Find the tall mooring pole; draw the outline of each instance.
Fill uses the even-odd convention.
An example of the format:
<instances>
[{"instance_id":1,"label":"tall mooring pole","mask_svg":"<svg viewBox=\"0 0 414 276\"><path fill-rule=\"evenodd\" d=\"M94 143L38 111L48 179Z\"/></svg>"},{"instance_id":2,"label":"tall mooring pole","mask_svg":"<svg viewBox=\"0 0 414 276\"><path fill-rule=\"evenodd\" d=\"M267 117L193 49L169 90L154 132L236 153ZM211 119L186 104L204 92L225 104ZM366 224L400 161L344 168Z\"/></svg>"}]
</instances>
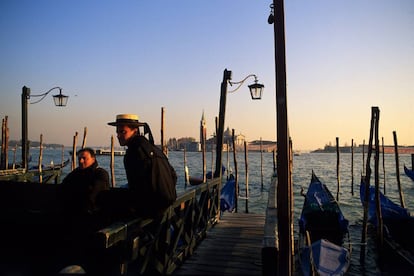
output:
<instances>
[{"instance_id":1,"label":"tall mooring pole","mask_svg":"<svg viewBox=\"0 0 414 276\"><path fill-rule=\"evenodd\" d=\"M219 113L219 123L217 132L216 151L216 166L214 174L214 177L221 177L222 171L222 148L223 148L225 116L226 102L228 81L231 80L232 72L226 69L225 69L223 73L223 80L221 84L220 102Z\"/></svg>"},{"instance_id":2,"label":"tall mooring pole","mask_svg":"<svg viewBox=\"0 0 414 276\"><path fill-rule=\"evenodd\" d=\"M287 111L286 82L286 62L285 45L284 0L273 0L274 14L274 36L275 50L276 92L277 150L277 176L278 180L277 189L277 205L279 248L278 275L292 275L293 266L292 239L293 241L292 220L291 214L293 198L291 193L292 189L291 174L289 167L290 154L289 147L289 135Z\"/></svg>"},{"instance_id":3,"label":"tall mooring pole","mask_svg":"<svg viewBox=\"0 0 414 276\"><path fill-rule=\"evenodd\" d=\"M22 157L22 167L26 169L28 168L28 153L29 149L28 134L28 100L30 96L30 88L29 88L25 86L22 89L22 101L21 99L22 105Z\"/></svg>"}]
</instances>

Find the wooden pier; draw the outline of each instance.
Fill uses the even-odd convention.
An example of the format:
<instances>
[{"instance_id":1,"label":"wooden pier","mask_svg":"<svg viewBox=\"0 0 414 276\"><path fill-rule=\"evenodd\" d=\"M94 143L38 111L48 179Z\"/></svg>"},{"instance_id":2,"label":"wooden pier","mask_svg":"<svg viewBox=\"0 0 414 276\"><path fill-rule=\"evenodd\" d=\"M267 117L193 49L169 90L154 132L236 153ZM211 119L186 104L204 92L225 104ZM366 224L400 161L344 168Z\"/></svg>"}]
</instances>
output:
<instances>
[{"instance_id":1,"label":"wooden pier","mask_svg":"<svg viewBox=\"0 0 414 276\"><path fill-rule=\"evenodd\" d=\"M11 181L0 181L1 195L0 213L8 225L6 234L9 243L0 249L0 268L3 264L7 268L20 270L20 266L14 264L26 264L25 260L36 260L27 269L31 271L43 270L47 271L56 269L69 258L75 262L81 261L89 271L114 271L122 275L133 275L138 274L159 275L274 275L265 272L267 267L275 268L276 260L273 253L275 245L272 238L268 239L275 230L268 226L269 219L263 214L235 213L225 213L220 217L220 194L221 178L214 178L183 194L166 210L162 218L156 220L136 218L121 218L96 232L88 243L81 244L87 249L93 249L95 253L84 259L75 253L82 249L71 250L71 244L78 242L78 236L57 231L49 238L47 230L66 228L61 223L59 214L58 185L43 183L31 183ZM35 221L41 239L25 239L24 230L30 228ZM46 245L40 255L38 250L27 252L26 248L35 247L40 240ZM37 257L50 260L37 267ZM268 217L273 212L266 211ZM68 249L63 250L63 243ZM14 254L9 254L12 247ZM50 220L50 214L55 216Z\"/></svg>"},{"instance_id":2,"label":"wooden pier","mask_svg":"<svg viewBox=\"0 0 414 276\"><path fill-rule=\"evenodd\" d=\"M265 215L260 214L238 213L224 213L219 222L207 232L206 237L203 241L197 248L194 254L183 263L174 273L174 275L262 275L262 252L264 231Z\"/></svg>"}]
</instances>

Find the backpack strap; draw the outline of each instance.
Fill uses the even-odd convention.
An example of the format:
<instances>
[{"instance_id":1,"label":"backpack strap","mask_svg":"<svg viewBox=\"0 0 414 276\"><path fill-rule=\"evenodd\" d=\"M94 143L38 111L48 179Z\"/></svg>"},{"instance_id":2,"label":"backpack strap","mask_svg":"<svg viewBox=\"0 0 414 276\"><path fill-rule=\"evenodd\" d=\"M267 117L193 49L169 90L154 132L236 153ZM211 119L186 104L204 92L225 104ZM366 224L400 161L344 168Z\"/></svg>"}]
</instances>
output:
<instances>
[{"instance_id":1,"label":"backpack strap","mask_svg":"<svg viewBox=\"0 0 414 276\"><path fill-rule=\"evenodd\" d=\"M154 145L154 139L150 128L148 124L144 122L145 123L139 123L144 127L144 131L143 136L147 135L148 133L148 139L151 144Z\"/></svg>"}]
</instances>

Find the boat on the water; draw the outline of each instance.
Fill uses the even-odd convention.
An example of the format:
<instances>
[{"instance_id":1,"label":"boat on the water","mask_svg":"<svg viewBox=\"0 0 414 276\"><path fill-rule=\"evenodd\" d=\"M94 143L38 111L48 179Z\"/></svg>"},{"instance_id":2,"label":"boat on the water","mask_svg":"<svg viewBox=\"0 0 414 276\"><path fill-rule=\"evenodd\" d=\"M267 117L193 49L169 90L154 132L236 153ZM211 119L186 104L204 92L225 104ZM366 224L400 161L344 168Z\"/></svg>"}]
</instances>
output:
<instances>
[{"instance_id":1,"label":"boat on the water","mask_svg":"<svg viewBox=\"0 0 414 276\"><path fill-rule=\"evenodd\" d=\"M191 176L189 175L188 177L188 183L193 186L195 186L203 183L204 181L203 177L201 175L200 177L196 176ZM206 181L207 179L211 179L213 178L213 174L212 171L208 171L206 174ZM226 169L224 165L222 167L222 173L224 173ZM188 167L186 169L188 174L189 174Z\"/></svg>"},{"instance_id":2,"label":"boat on the water","mask_svg":"<svg viewBox=\"0 0 414 276\"><path fill-rule=\"evenodd\" d=\"M299 241L298 256L301 269L304 275L312 275L315 273L318 275L342 275L346 273L349 267L351 258L350 259L351 249L349 238L348 221L344 216L337 202L325 184L320 181L312 170L312 176L305 198L299 222ZM344 243L347 236L348 242Z\"/></svg>"},{"instance_id":3,"label":"boat on the water","mask_svg":"<svg viewBox=\"0 0 414 276\"><path fill-rule=\"evenodd\" d=\"M189 184L193 186L199 185L200 184L204 182L203 178L199 177L195 177L189 176L188 181L189 179Z\"/></svg>"},{"instance_id":4,"label":"boat on the water","mask_svg":"<svg viewBox=\"0 0 414 276\"><path fill-rule=\"evenodd\" d=\"M52 162L48 165L43 165L42 163L42 171L47 171L60 170L62 169L70 163L70 159L68 159L63 162L59 164L55 164ZM31 166L28 171L37 171L39 170L39 166Z\"/></svg>"},{"instance_id":5,"label":"boat on the water","mask_svg":"<svg viewBox=\"0 0 414 276\"><path fill-rule=\"evenodd\" d=\"M111 155L111 150L109 149L97 149L96 151L96 155ZM126 154L126 151L124 150L114 150L114 155L117 156L122 156Z\"/></svg>"},{"instance_id":6,"label":"boat on the water","mask_svg":"<svg viewBox=\"0 0 414 276\"><path fill-rule=\"evenodd\" d=\"M379 191L379 197L381 209L381 215L384 228L384 242L389 248L409 264L409 265L414 266L414 218L410 213L408 209L402 207L394 202L388 197ZM370 185L369 190L368 215L368 221L376 227L378 226L378 222L376 212L376 206L375 187ZM362 203L364 202L365 194L365 184L362 179L360 187L360 198Z\"/></svg>"},{"instance_id":7,"label":"boat on the water","mask_svg":"<svg viewBox=\"0 0 414 276\"><path fill-rule=\"evenodd\" d=\"M344 275L348 269L350 261L350 252L346 248L337 245L325 239L321 239L311 244L311 247L307 246L303 248L302 254L301 265L302 271L304 275ZM312 273L312 268L315 271ZM313 264L314 268L311 267Z\"/></svg>"},{"instance_id":8,"label":"boat on the water","mask_svg":"<svg viewBox=\"0 0 414 276\"><path fill-rule=\"evenodd\" d=\"M405 164L404 166L404 170L406 175L414 181L414 169L412 169L410 170Z\"/></svg>"},{"instance_id":9,"label":"boat on the water","mask_svg":"<svg viewBox=\"0 0 414 276\"><path fill-rule=\"evenodd\" d=\"M0 181L23 181L36 182L40 181L40 175L42 178L41 182L45 183L54 181L55 183L59 183L63 168L70 163L70 159L66 159L63 163L54 164L52 161L50 165L41 165L41 171L38 165L29 167L28 169L20 168L8 169L4 170L0 170Z\"/></svg>"}]
</instances>

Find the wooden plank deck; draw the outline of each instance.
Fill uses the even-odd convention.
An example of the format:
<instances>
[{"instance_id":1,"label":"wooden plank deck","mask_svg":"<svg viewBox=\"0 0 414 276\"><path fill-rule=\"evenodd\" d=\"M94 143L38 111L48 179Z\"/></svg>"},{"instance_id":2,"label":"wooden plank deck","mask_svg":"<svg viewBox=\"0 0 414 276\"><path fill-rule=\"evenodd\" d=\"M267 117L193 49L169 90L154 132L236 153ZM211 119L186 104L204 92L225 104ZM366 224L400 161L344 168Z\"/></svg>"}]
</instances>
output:
<instances>
[{"instance_id":1,"label":"wooden plank deck","mask_svg":"<svg viewBox=\"0 0 414 276\"><path fill-rule=\"evenodd\" d=\"M262 275L262 265L261 254L263 243L265 215L240 213L224 213L218 224L208 231L206 237L197 248L192 256L184 262L184 264L175 271L172 275Z\"/></svg>"}]
</instances>

